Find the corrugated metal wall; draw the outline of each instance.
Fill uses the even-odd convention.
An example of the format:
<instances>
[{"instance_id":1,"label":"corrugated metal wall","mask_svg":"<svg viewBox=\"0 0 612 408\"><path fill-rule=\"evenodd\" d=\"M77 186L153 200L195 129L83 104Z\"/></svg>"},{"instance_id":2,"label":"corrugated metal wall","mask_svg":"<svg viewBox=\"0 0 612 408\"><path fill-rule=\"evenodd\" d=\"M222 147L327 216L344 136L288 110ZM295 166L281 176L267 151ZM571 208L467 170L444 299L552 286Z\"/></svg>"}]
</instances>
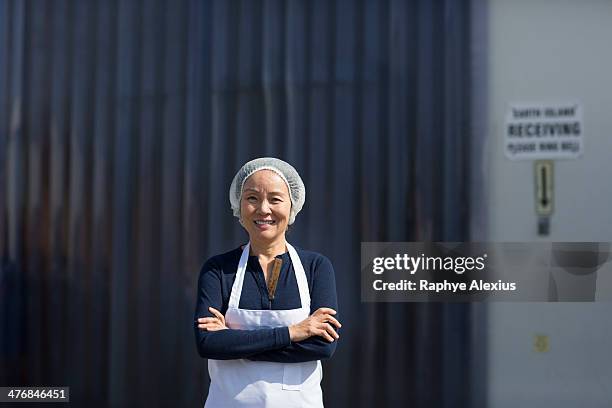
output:
<instances>
[{"instance_id":1,"label":"corrugated metal wall","mask_svg":"<svg viewBox=\"0 0 612 408\"><path fill-rule=\"evenodd\" d=\"M206 363L196 353L191 325L199 268L207 257L237 246L246 236L230 213L227 192L232 176L244 161L268 154L288 160L300 171L308 189L308 200L288 238L292 243L329 255L336 268L343 332L336 356L325 364L324 393L328 407L448 407L464 406L469 397L467 382L469 311L464 305L392 304L365 305L359 299L359 241L464 240L468 233L469 17L464 3L452 0L318 1L32 0L0 0L0 385L69 385L76 406L200 406L207 391Z\"/></svg>"}]
</instances>

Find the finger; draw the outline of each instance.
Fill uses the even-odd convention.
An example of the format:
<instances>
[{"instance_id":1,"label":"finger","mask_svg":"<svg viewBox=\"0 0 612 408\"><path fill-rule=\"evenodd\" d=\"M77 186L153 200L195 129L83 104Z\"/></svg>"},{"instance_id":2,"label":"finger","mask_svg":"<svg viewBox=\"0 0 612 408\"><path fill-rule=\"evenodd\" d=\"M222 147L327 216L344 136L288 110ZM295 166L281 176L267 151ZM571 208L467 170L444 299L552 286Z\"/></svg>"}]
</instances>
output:
<instances>
[{"instance_id":1,"label":"finger","mask_svg":"<svg viewBox=\"0 0 612 408\"><path fill-rule=\"evenodd\" d=\"M326 321L326 322L334 324L337 328L341 328L342 325L341 325L339 321L332 316L329 316L328 314Z\"/></svg>"},{"instance_id":2,"label":"finger","mask_svg":"<svg viewBox=\"0 0 612 408\"><path fill-rule=\"evenodd\" d=\"M219 311L212 307L209 307L209 311L214 315L220 320L224 322L225 320L223 314L222 315Z\"/></svg>"},{"instance_id":3,"label":"finger","mask_svg":"<svg viewBox=\"0 0 612 408\"><path fill-rule=\"evenodd\" d=\"M212 331L216 329L223 328L226 326L216 323L205 323L207 324L202 324L198 325L198 327L205 330Z\"/></svg>"},{"instance_id":4,"label":"finger","mask_svg":"<svg viewBox=\"0 0 612 408\"><path fill-rule=\"evenodd\" d=\"M339 337L339 336L332 326L326 323L324 328L328 334L329 333L334 339L338 339Z\"/></svg>"},{"instance_id":5,"label":"finger","mask_svg":"<svg viewBox=\"0 0 612 408\"><path fill-rule=\"evenodd\" d=\"M334 341L333 337L331 336L330 335L326 330L322 329L321 329L318 334L320 336L326 339L330 343Z\"/></svg>"},{"instance_id":6,"label":"finger","mask_svg":"<svg viewBox=\"0 0 612 408\"><path fill-rule=\"evenodd\" d=\"M325 307L323 307L318 309L312 314L320 314L322 313L334 315L336 314L336 311L333 309Z\"/></svg>"},{"instance_id":7,"label":"finger","mask_svg":"<svg viewBox=\"0 0 612 408\"><path fill-rule=\"evenodd\" d=\"M216 318L208 318L207 320L199 323L201 325L224 325Z\"/></svg>"},{"instance_id":8,"label":"finger","mask_svg":"<svg viewBox=\"0 0 612 408\"><path fill-rule=\"evenodd\" d=\"M328 314L324 314L315 317L315 320L320 323L328 323L332 324L338 328L342 326L340 322L332 316Z\"/></svg>"},{"instance_id":9,"label":"finger","mask_svg":"<svg viewBox=\"0 0 612 408\"><path fill-rule=\"evenodd\" d=\"M199 318L198 321L200 323L208 323L219 322L219 319L216 317L207 317L203 318Z\"/></svg>"}]
</instances>

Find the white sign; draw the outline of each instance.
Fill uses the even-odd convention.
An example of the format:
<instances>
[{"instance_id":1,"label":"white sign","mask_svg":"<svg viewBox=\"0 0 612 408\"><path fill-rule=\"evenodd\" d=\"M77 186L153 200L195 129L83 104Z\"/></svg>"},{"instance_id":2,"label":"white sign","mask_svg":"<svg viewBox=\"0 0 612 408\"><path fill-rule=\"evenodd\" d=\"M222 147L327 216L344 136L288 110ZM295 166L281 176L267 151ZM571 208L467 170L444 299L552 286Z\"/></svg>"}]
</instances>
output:
<instances>
[{"instance_id":1,"label":"white sign","mask_svg":"<svg viewBox=\"0 0 612 408\"><path fill-rule=\"evenodd\" d=\"M510 105L506 115L504 151L507 157L514 160L563 159L575 158L581 155L583 151L583 122L582 107L577 103L518 103Z\"/></svg>"}]
</instances>

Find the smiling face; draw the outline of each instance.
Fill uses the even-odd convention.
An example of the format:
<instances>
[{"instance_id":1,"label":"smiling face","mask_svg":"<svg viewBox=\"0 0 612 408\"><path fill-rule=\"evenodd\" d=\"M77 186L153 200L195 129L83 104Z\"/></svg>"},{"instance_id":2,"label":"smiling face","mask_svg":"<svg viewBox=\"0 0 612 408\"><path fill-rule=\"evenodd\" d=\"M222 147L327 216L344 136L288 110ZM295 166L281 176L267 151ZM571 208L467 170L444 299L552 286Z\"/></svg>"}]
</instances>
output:
<instances>
[{"instance_id":1,"label":"smiling face","mask_svg":"<svg viewBox=\"0 0 612 408\"><path fill-rule=\"evenodd\" d=\"M283 238L287 229L291 208L291 202L288 187L281 177L271 170L259 170L248 177L243 186L240 205L242 225L247 231L251 241L266 243L270 243Z\"/></svg>"}]
</instances>

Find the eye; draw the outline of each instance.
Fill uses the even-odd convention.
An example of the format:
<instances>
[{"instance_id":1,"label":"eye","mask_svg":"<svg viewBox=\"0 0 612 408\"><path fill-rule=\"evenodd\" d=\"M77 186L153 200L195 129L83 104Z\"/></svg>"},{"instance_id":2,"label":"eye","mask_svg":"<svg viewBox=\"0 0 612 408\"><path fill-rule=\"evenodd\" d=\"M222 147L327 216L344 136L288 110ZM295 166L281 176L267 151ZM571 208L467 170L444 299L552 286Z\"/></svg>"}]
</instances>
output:
<instances>
[{"instance_id":1,"label":"eye","mask_svg":"<svg viewBox=\"0 0 612 408\"><path fill-rule=\"evenodd\" d=\"M283 201L283 200L277 197L275 197L271 199L271 202L274 203L279 203Z\"/></svg>"},{"instance_id":2,"label":"eye","mask_svg":"<svg viewBox=\"0 0 612 408\"><path fill-rule=\"evenodd\" d=\"M250 202L255 202L257 201L257 197L253 196L249 196L245 199Z\"/></svg>"}]
</instances>

